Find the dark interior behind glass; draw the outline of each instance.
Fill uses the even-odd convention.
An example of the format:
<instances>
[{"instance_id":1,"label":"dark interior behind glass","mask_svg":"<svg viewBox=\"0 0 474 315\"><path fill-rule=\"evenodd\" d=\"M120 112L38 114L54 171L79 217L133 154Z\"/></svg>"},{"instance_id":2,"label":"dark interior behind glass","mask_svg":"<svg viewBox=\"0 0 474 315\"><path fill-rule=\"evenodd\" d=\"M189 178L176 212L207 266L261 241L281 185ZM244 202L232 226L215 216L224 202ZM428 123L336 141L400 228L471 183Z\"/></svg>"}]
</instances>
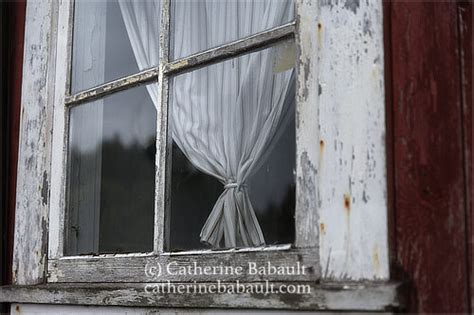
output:
<instances>
[{"instance_id":1,"label":"dark interior behind glass","mask_svg":"<svg viewBox=\"0 0 474 315\"><path fill-rule=\"evenodd\" d=\"M67 254L72 255L95 253L149 252L153 250L155 159L156 111L145 86L135 88L114 94L93 102L79 105L71 109L70 118L68 190L68 210L69 216Z\"/></svg>"}]
</instances>

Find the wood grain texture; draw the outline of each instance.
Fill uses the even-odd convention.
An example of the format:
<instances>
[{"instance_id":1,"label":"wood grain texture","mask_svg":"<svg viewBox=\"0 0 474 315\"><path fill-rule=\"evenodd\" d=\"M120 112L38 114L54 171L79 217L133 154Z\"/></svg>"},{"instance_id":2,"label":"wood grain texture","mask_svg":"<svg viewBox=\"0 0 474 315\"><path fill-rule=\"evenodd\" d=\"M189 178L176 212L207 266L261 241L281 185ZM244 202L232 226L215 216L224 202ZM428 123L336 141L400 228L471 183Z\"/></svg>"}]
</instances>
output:
<instances>
[{"instance_id":1,"label":"wood grain texture","mask_svg":"<svg viewBox=\"0 0 474 315\"><path fill-rule=\"evenodd\" d=\"M397 277L412 280L412 286L408 293L408 310L412 312L468 312L468 269L466 255L467 243L466 218L466 197L465 190L462 109L459 51L458 15L456 2L396 2L391 2L391 58L392 106L394 134L395 219L396 227Z\"/></svg>"},{"instance_id":2,"label":"wood grain texture","mask_svg":"<svg viewBox=\"0 0 474 315\"><path fill-rule=\"evenodd\" d=\"M197 68L224 60L257 50L276 42L293 37L295 30L295 25L294 21L289 23L275 27L270 30L265 31L222 45L218 47L209 49L183 58L166 63L163 68L164 73L168 75L175 74L179 72L191 71Z\"/></svg>"},{"instance_id":3,"label":"wood grain texture","mask_svg":"<svg viewBox=\"0 0 474 315\"><path fill-rule=\"evenodd\" d=\"M66 220L64 210L66 206L66 175L65 168L67 160L67 134L66 130L69 117L65 104L65 98L70 85L69 83L70 63L72 53L71 48L68 43L72 38L72 23L71 15L73 10L72 1L61 1L58 6L57 11L51 14L57 14L56 43L56 59L50 62L56 65L55 74L55 81L53 107L53 123L51 157L51 179L50 184L51 190L49 212L49 224L47 232L49 233L48 244L48 259L55 259L63 255L65 240L65 224Z\"/></svg>"},{"instance_id":4,"label":"wood grain texture","mask_svg":"<svg viewBox=\"0 0 474 315\"><path fill-rule=\"evenodd\" d=\"M142 84L157 80L158 76L158 68L150 68L131 75L127 77L114 80L89 89L84 91L78 92L77 94L65 97L65 104L69 106L92 101L110 94L118 92Z\"/></svg>"},{"instance_id":5,"label":"wood grain texture","mask_svg":"<svg viewBox=\"0 0 474 315\"><path fill-rule=\"evenodd\" d=\"M239 253L213 253L190 255L162 255L151 257L112 257L66 258L48 261L48 282L136 282L173 281L186 282L199 281L203 282L210 281L266 281L317 281L320 277L319 269L317 265L317 249L294 249L292 250L258 251ZM255 274L251 272L249 263L254 263L258 267L265 267L269 264L276 267L285 266L301 266L305 272L298 274L272 274L268 275ZM196 266L201 268L217 266L230 267L234 270L238 267L242 267L242 274L223 274L219 272L205 275L193 267ZM192 271L184 274L178 274L181 267L192 268Z\"/></svg>"},{"instance_id":6,"label":"wood grain texture","mask_svg":"<svg viewBox=\"0 0 474 315\"><path fill-rule=\"evenodd\" d=\"M171 178L172 150L172 134L169 130L169 121L171 116L170 105L169 90L170 86L169 82L170 78L163 71L164 65L169 63L170 47L170 0L161 0L161 10L160 29L161 35L159 39L159 59L158 92L157 98L162 105L157 107L156 151L155 160L155 167L156 171L155 175L154 218L154 253L161 253L167 249L167 244L169 239L170 231L171 192L170 185Z\"/></svg>"},{"instance_id":7,"label":"wood grain texture","mask_svg":"<svg viewBox=\"0 0 474 315\"><path fill-rule=\"evenodd\" d=\"M147 284L90 284L86 286L77 284L57 285L41 285L30 287L21 287L9 286L0 288L0 303L5 301L21 303L58 304L85 305L130 306L197 308L242 308L269 309L327 310L342 311L385 311L397 309L401 305L396 295L400 284L381 282L368 284L362 283L348 283L304 284L309 286L308 294L290 294L276 293L267 295L255 293L218 294L214 293L188 294L168 293L155 294L149 291ZM275 288L281 288L282 283L274 283ZM294 286L302 283L294 282Z\"/></svg>"},{"instance_id":8,"label":"wood grain texture","mask_svg":"<svg viewBox=\"0 0 474 315\"><path fill-rule=\"evenodd\" d=\"M23 77L21 122L18 167L14 249L13 266L13 283L20 284L36 284L44 281L46 257L49 201L50 157L52 118L51 100L52 96L52 89L51 80L54 73L50 62L54 53L51 30L54 20L51 7L52 2L31 1L27 5L27 11L26 16L35 18L26 20L25 32Z\"/></svg>"},{"instance_id":9,"label":"wood grain texture","mask_svg":"<svg viewBox=\"0 0 474 315\"><path fill-rule=\"evenodd\" d=\"M464 135L463 134L464 144L464 159L466 210L466 222L468 242L468 251L467 264L472 268L467 268L470 280L470 309L472 313L474 305L474 262L473 258L474 246L474 219L472 207L472 200L474 193L472 184L473 176L473 170L472 166L473 158L472 154L473 124L473 113L472 109L473 87L472 83L473 77L472 51L474 43L472 30L473 24L472 18L473 14L472 8L473 6L472 2L465 1L461 1L458 6L458 24L460 40L459 50L460 56L461 79L462 89L462 103Z\"/></svg>"},{"instance_id":10,"label":"wood grain texture","mask_svg":"<svg viewBox=\"0 0 474 315\"><path fill-rule=\"evenodd\" d=\"M392 83L392 47L391 32L392 26L391 24L392 0L383 0L384 38L385 89L386 93L385 101L386 105L386 136L387 168L387 218L388 228L389 250L389 260L390 274L392 275L396 274L395 270L396 262L396 218L395 197L394 142L394 123Z\"/></svg>"},{"instance_id":11,"label":"wood grain texture","mask_svg":"<svg viewBox=\"0 0 474 315\"><path fill-rule=\"evenodd\" d=\"M36 304L11 304L11 314L16 315L35 313L53 315L61 315L69 313L78 314L129 315L178 315L188 314L195 315L242 315L255 314L255 310L233 309L192 309L160 308L159 310L155 308L136 308L113 306L114 307L92 306L84 306L58 305L44 304L40 305ZM302 312L286 310L259 310L258 315L301 315ZM325 311L323 315L340 315L340 312L329 312ZM386 315L393 314L390 312L385 312ZM350 313L354 315L361 313Z\"/></svg>"}]
</instances>

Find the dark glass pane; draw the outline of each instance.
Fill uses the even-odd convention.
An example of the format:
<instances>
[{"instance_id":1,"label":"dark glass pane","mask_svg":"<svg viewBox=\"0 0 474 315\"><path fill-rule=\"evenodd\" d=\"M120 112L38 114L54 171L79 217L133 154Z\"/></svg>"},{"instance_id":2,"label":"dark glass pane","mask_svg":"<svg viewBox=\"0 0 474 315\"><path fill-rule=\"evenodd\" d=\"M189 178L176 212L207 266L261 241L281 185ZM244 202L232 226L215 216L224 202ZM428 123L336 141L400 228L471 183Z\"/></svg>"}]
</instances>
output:
<instances>
[{"instance_id":1,"label":"dark glass pane","mask_svg":"<svg viewBox=\"0 0 474 315\"><path fill-rule=\"evenodd\" d=\"M159 14L160 10L158 0L137 1L129 0L92 0L88 1L80 0L75 1L71 88L72 94L112 80L136 73L141 70L158 65Z\"/></svg>"},{"instance_id":2,"label":"dark glass pane","mask_svg":"<svg viewBox=\"0 0 474 315\"><path fill-rule=\"evenodd\" d=\"M114 94L98 100L73 107L70 111L68 191L68 213L69 219L67 245L66 251L68 255L96 253L150 252L153 248L153 235L155 164L156 110L148 92L158 88L153 84L146 87L142 86Z\"/></svg>"},{"instance_id":3,"label":"dark glass pane","mask_svg":"<svg viewBox=\"0 0 474 315\"><path fill-rule=\"evenodd\" d=\"M287 23L294 19L294 11L293 0L231 0L227 1L213 0L203 0L199 1L187 0L172 1L171 12L171 21L172 59L177 59L252 35Z\"/></svg>"},{"instance_id":4,"label":"dark glass pane","mask_svg":"<svg viewBox=\"0 0 474 315\"><path fill-rule=\"evenodd\" d=\"M270 48L196 70L173 78L171 88L172 133L173 137L170 227L169 249L173 251L212 248L250 247L264 245L258 236L258 228L252 228L256 224L261 227L265 244L286 244L294 241L295 176L295 125L294 42L287 42ZM251 218L254 211L257 223Z\"/></svg>"},{"instance_id":5,"label":"dark glass pane","mask_svg":"<svg viewBox=\"0 0 474 315\"><path fill-rule=\"evenodd\" d=\"M264 234L267 245L276 244L289 244L293 242L295 233L294 226L295 188L294 174L295 168L295 127L294 120L286 126L285 131L268 159L260 169L251 179L249 183L250 189L250 197L259 222ZM210 247L200 242L200 232L210 212L223 189L223 185L216 179L197 170L189 161L174 142L173 147L172 182L170 246L170 250L174 251L200 249L206 249Z\"/></svg>"}]
</instances>

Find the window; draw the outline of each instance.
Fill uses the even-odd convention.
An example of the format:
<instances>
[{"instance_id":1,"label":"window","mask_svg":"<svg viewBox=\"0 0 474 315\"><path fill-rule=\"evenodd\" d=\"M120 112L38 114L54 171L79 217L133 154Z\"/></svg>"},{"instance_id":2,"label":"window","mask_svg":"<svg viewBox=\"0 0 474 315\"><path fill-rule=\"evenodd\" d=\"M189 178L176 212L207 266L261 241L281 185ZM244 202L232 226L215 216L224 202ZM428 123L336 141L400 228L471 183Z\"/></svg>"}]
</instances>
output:
<instances>
[{"instance_id":1,"label":"window","mask_svg":"<svg viewBox=\"0 0 474 315\"><path fill-rule=\"evenodd\" d=\"M58 54L67 60L65 70L59 74L65 83L64 90L56 92L54 135L64 150L53 150L53 167L59 179L52 192L56 197L51 217L49 265L49 282L105 282L112 281L193 280L208 281L212 278L191 276L178 279L171 274L150 280L143 268L152 262L195 261L203 265L219 261L246 267L249 260L271 260L281 264L303 262L308 274L287 278L292 281L318 279L317 248L312 246L310 228L306 243L298 244L298 219L304 218L306 211L297 205L296 136L295 64L296 60L294 3L290 0L264 1L87 1L77 1L61 7L70 14L60 22L69 41L58 41ZM236 278L253 281L259 277L244 275Z\"/></svg>"},{"instance_id":2,"label":"window","mask_svg":"<svg viewBox=\"0 0 474 315\"><path fill-rule=\"evenodd\" d=\"M67 174L67 201L66 212L68 222L66 254L72 255L96 253L149 252L153 251L153 220L155 167L156 111L152 102L148 96L147 84L115 93L93 101L85 103L69 108L69 148Z\"/></svg>"},{"instance_id":3,"label":"window","mask_svg":"<svg viewBox=\"0 0 474 315\"><path fill-rule=\"evenodd\" d=\"M266 244L289 244L293 242L294 231L295 179L295 98L293 66L294 61L289 63L284 57L293 51L293 42L285 42L278 45L215 64L173 77L171 84L171 99L170 104L173 127L172 170L169 250L176 250L205 248L211 246L215 248L228 248L260 246ZM227 219L228 212L232 217Z\"/></svg>"},{"instance_id":4,"label":"window","mask_svg":"<svg viewBox=\"0 0 474 315\"><path fill-rule=\"evenodd\" d=\"M396 303L397 284L381 282L348 283L355 280L388 280L387 220L384 139L384 109L382 9L380 1L295 1L295 17L273 22L254 9L252 18L263 25L252 29L249 22L235 24L235 16L226 14L224 5L207 12L195 0L191 11L178 1L87 2L93 12L79 2L66 1L32 1L27 5L21 127L13 269L14 287L0 288L0 301L38 303L181 307L203 307L203 300L211 307L277 308L281 309L384 310ZM255 162L255 174L214 179L217 170L205 173L210 154L199 160L193 149L209 142L220 133L202 128L202 122L214 119L203 109L203 104L214 104L216 109L241 109L239 101L232 107L210 101L225 90L211 87L234 85L225 92L231 95L242 85L247 97L258 95L251 92L291 73L295 74L296 103L285 103L294 98L256 98L257 105L271 100L296 114L294 120L279 121L275 141L260 141L268 158ZM309 296L244 294L228 296L209 294L202 296L182 294L150 295L143 288L152 282L213 282L220 281L245 283L303 281L312 288ZM213 217L203 241L213 245L201 248L201 231L221 195L246 189L265 242L264 246L255 224L250 233L232 236L232 220L219 221L219 215ZM271 55L268 71L260 71L265 62L247 69L253 78L264 76L267 80L223 80L218 69L229 67L235 71L250 60ZM250 263L290 266L296 262L306 267L304 275L254 275L244 268ZM175 274L178 266L244 267L240 275ZM266 188L281 202L272 206L274 217L264 216ZM226 122L235 125L259 120L259 112L248 119L217 120L222 128ZM271 95L291 95L292 86L274 85ZM203 27L194 15L225 19L224 27L206 19ZM146 267L171 266L171 273L149 274ZM222 157L221 143L215 143L207 151ZM195 202L191 210L181 196L193 196ZM187 219L195 212L200 221L187 226ZM267 174L281 178L278 184L264 180ZM250 132L244 127L231 129L234 134ZM194 36L202 28L210 37ZM110 183L126 183L127 190L117 187ZM244 12L245 7L235 6L234 11ZM267 128L257 136L266 139ZM175 131L177 116L182 126ZM206 94L206 102L196 96ZM197 192L206 190L206 198ZM183 144L182 131L187 133Z\"/></svg>"}]
</instances>

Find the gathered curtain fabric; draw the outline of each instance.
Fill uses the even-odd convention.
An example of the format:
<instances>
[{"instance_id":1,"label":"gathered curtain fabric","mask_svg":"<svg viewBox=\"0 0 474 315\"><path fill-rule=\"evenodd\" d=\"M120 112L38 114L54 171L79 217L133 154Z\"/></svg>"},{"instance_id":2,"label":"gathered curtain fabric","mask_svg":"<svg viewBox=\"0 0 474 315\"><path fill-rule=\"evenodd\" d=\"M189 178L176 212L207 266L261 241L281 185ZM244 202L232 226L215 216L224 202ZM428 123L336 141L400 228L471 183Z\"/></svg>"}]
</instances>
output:
<instances>
[{"instance_id":1,"label":"gathered curtain fabric","mask_svg":"<svg viewBox=\"0 0 474 315\"><path fill-rule=\"evenodd\" d=\"M282 48L273 47L199 69L173 78L171 93L171 130L173 139L192 164L201 171L218 179L223 185L223 189L201 231L201 241L217 248L247 247L265 245L265 240L249 197L247 181L256 172L277 139L282 126L289 117L294 117L291 111L294 104L294 70L278 71L278 57ZM292 19L293 15L292 1L221 1L206 0L202 1L177 1L173 3L173 16L176 20L172 29L172 52L177 58L185 56L280 25ZM138 65L141 70L157 64L159 31L149 19L156 19L156 12L160 10L158 1L137 1L119 0L122 14ZM160 106L155 91L149 88L150 95L156 107Z\"/></svg>"}]
</instances>

